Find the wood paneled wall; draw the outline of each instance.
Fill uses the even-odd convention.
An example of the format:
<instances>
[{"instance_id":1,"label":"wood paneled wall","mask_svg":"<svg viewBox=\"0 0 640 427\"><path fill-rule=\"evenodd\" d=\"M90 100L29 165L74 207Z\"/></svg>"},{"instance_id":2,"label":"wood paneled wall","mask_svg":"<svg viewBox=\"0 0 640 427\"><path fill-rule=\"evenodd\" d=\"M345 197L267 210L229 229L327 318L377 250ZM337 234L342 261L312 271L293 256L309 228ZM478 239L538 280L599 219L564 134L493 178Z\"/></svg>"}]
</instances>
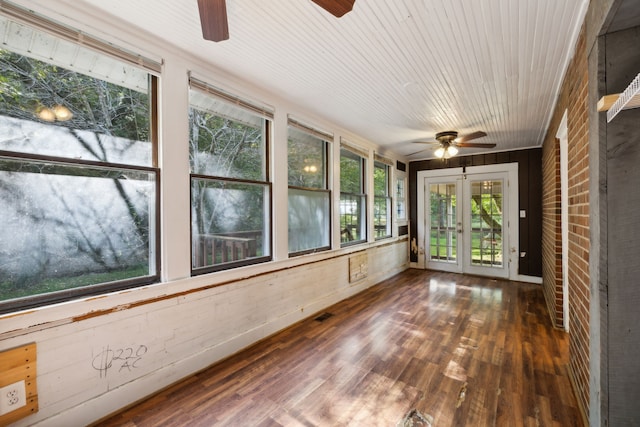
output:
<instances>
[{"instance_id":1,"label":"wood paneled wall","mask_svg":"<svg viewBox=\"0 0 640 427\"><path fill-rule=\"evenodd\" d=\"M542 277L542 251L541 247L542 223L542 148L531 149L506 152L481 154L466 156L457 156L445 162L439 159L411 162L409 166L410 222L410 240L417 239L417 175L418 171L511 163L518 163L519 203L519 209L527 211L526 217L519 220L519 252L526 252L526 256L519 258L519 266L518 273L525 276ZM418 262L416 253L411 253L411 262Z\"/></svg>"}]
</instances>

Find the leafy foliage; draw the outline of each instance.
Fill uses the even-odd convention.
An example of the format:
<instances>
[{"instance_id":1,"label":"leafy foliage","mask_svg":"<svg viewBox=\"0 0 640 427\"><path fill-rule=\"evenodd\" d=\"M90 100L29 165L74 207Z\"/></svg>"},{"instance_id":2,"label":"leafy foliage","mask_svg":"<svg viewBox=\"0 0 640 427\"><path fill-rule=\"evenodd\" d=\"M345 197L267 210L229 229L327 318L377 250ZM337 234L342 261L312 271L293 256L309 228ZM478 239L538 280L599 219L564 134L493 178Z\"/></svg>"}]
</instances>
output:
<instances>
[{"instance_id":1,"label":"leafy foliage","mask_svg":"<svg viewBox=\"0 0 640 427\"><path fill-rule=\"evenodd\" d=\"M21 235L2 233L1 238L9 242L0 253L0 263L3 267L0 299L53 291L51 281L61 280L69 288L99 283L93 280L116 280L139 275L141 264L148 271L149 241L149 201L154 199L154 185L146 172L142 178L118 168L111 169L65 166L55 163L36 163L25 161L5 161L0 168L0 195L4 204L4 223L8 230L20 230ZM151 145L150 94L137 91L56 65L0 49L0 114L4 125L12 129L0 144L9 146L12 151L68 158L91 160L107 164L130 159L132 164L151 164L150 146L139 150L140 145ZM44 109L53 110L61 106L65 107L72 115L63 119L40 114ZM134 153L145 153L142 159L132 157ZM4 293L8 289L14 289L15 293Z\"/></svg>"},{"instance_id":2,"label":"leafy foliage","mask_svg":"<svg viewBox=\"0 0 640 427\"><path fill-rule=\"evenodd\" d=\"M265 202L268 198L266 179L266 168L265 123L259 127L216 113L193 107L189 110L190 136L190 164L192 172L207 178L193 178L191 188L192 212L192 238L194 246L198 247L206 236L234 236L240 238L257 238L257 256L265 253L263 236L267 212ZM207 262L215 263L222 262L220 257Z\"/></svg>"},{"instance_id":3,"label":"leafy foliage","mask_svg":"<svg viewBox=\"0 0 640 427\"><path fill-rule=\"evenodd\" d=\"M149 141L150 131L149 97L147 93L139 92L61 67L31 58L6 50L0 49L0 112L7 116L27 120L32 120L49 123L38 118L37 113L43 108L51 108L57 105L66 106L74 115L67 121L52 123L56 125L79 130L87 130L95 133L120 137L134 141ZM95 152L95 160L110 161L104 152Z\"/></svg>"}]
</instances>

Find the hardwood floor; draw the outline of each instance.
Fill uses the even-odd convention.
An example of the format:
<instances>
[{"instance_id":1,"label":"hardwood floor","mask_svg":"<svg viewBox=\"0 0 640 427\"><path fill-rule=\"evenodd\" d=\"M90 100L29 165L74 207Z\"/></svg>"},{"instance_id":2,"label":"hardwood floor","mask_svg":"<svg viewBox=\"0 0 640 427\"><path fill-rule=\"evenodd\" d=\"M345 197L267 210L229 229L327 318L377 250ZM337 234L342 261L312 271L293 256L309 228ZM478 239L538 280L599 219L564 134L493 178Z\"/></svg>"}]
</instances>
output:
<instances>
[{"instance_id":1,"label":"hardwood floor","mask_svg":"<svg viewBox=\"0 0 640 427\"><path fill-rule=\"evenodd\" d=\"M406 413L415 408L434 426L583 426L567 374L568 338L565 333L552 328L540 286L445 273L409 270L329 308L325 320L307 319L99 424L106 426L400 426Z\"/></svg>"}]
</instances>

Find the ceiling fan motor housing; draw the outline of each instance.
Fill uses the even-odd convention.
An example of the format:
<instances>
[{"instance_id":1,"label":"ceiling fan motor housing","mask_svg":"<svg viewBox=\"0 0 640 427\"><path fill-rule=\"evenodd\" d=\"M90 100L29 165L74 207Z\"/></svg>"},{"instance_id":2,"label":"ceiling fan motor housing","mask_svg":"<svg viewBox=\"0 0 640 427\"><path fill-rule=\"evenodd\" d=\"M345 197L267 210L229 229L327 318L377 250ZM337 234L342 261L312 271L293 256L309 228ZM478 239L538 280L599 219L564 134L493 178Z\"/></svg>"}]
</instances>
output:
<instances>
[{"instance_id":1,"label":"ceiling fan motor housing","mask_svg":"<svg viewBox=\"0 0 640 427\"><path fill-rule=\"evenodd\" d=\"M440 142L445 142L450 143L458 137L458 132L456 131L443 131L445 132L440 132L436 134L435 138Z\"/></svg>"}]
</instances>

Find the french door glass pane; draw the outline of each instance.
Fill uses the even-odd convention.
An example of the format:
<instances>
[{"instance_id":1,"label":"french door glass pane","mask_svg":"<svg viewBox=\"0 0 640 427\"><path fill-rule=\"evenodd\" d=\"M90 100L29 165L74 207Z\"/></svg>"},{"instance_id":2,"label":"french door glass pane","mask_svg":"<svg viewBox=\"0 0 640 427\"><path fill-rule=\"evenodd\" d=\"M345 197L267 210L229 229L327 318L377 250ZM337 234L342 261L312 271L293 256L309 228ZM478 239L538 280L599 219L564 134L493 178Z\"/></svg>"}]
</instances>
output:
<instances>
[{"instance_id":1,"label":"french door glass pane","mask_svg":"<svg viewBox=\"0 0 640 427\"><path fill-rule=\"evenodd\" d=\"M471 266L503 267L503 240L502 236L503 214L503 180L497 180L471 181Z\"/></svg>"},{"instance_id":2,"label":"french door glass pane","mask_svg":"<svg viewBox=\"0 0 640 427\"><path fill-rule=\"evenodd\" d=\"M429 185L430 199L430 250L430 260L434 261L455 263L457 253L456 204L456 183L443 183Z\"/></svg>"}]
</instances>

